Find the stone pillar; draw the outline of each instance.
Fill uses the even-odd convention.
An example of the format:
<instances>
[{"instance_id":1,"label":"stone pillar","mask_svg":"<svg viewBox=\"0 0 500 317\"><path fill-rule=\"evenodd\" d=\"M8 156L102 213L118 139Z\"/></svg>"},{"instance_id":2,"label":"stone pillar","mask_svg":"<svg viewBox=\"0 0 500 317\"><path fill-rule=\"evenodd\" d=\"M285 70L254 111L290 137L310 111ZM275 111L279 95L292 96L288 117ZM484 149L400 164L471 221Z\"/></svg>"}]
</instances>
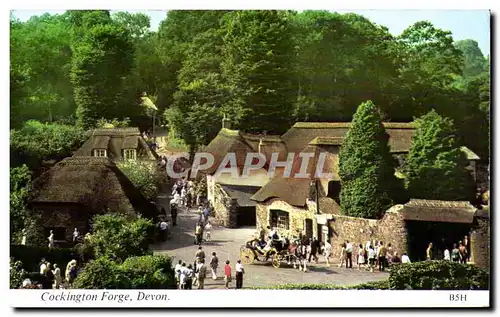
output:
<instances>
[{"instance_id":1,"label":"stone pillar","mask_svg":"<svg viewBox=\"0 0 500 317\"><path fill-rule=\"evenodd\" d=\"M470 234L470 239L471 261L478 267L488 270L490 269L490 265L489 261L490 257L490 223L489 218L482 218L476 217L477 225L473 229Z\"/></svg>"}]
</instances>

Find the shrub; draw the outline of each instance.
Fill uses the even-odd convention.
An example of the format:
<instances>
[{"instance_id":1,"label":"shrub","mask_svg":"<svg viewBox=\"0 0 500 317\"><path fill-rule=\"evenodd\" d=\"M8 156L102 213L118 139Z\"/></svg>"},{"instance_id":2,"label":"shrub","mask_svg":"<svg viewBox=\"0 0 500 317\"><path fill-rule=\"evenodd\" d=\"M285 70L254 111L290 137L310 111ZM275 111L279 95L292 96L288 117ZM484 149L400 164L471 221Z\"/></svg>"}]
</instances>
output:
<instances>
[{"instance_id":1,"label":"shrub","mask_svg":"<svg viewBox=\"0 0 500 317\"><path fill-rule=\"evenodd\" d=\"M121 266L121 270L130 278L132 288L137 289L173 289L177 286L174 277L174 272L170 258L163 255L149 255L151 256L134 257L128 258Z\"/></svg>"},{"instance_id":2,"label":"shrub","mask_svg":"<svg viewBox=\"0 0 500 317\"><path fill-rule=\"evenodd\" d=\"M94 216L92 227L92 232L85 241L93 250L95 258L106 257L120 262L131 256L140 256L150 254L149 245L149 234L154 226L151 221L143 218L139 218L132 220L127 220L124 216L112 214Z\"/></svg>"},{"instance_id":3,"label":"shrub","mask_svg":"<svg viewBox=\"0 0 500 317\"><path fill-rule=\"evenodd\" d=\"M124 263L119 264L109 258L103 257L88 263L77 277L74 285L76 288L89 289L175 289L175 280L170 258L165 255L149 255L151 256L131 257L126 259Z\"/></svg>"},{"instance_id":4,"label":"shrub","mask_svg":"<svg viewBox=\"0 0 500 317\"><path fill-rule=\"evenodd\" d=\"M283 284L274 286L266 287L255 287L251 289L267 289L290 290L347 290L352 289L375 290L389 290L389 284L388 280L382 280L380 281L376 281L370 282L349 286L344 286L329 284Z\"/></svg>"},{"instance_id":5,"label":"shrub","mask_svg":"<svg viewBox=\"0 0 500 317\"><path fill-rule=\"evenodd\" d=\"M444 260L442 261L428 261L405 264L394 265L391 269L389 280L390 288L401 290L407 289L422 290L434 290L438 289L447 290L474 290L476 289L485 290L489 289L489 273L484 270L468 264L461 264Z\"/></svg>"},{"instance_id":6,"label":"shrub","mask_svg":"<svg viewBox=\"0 0 500 317\"><path fill-rule=\"evenodd\" d=\"M16 261L12 258L10 258L10 288L12 289L16 289L22 286L22 281L26 278L26 274L27 272L23 269L23 265L21 261Z\"/></svg>"},{"instance_id":7,"label":"shrub","mask_svg":"<svg viewBox=\"0 0 500 317\"><path fill-rule=\"evenodd\" d=\"M117 164L120 169L141 192L146 199L151 200L155 198L158 194L160 185L162 184L162 178L155 165L144 162L138 161L124 161Z\"/></svg>"},{"instance_id":8,"label":"shrub","mask_svg":"<svg viewBox=\"0 0 500 317\"><path fill-rule=\"evenodd\" d=\"M42 123L34 120L31 120L26 122L22 128L18 130L10 130L11 164L15 166L26 164L32 169L38 168L43 160L58 160L72 155L73 151L78 149L88 137L88 133L74 125L70 125Z\"/></svg>"},{"instance_id":9,"label":"shrub","mask_svg":"<svg viewBox=\"0 0 500 317\"><path fill-rule=\"evenodd\" d=\"M97 121L97 128L122 128L129 127L131 122L130 118L125 118L121 121L116 118L115 118L111 120L107 120L103 118L101 118L101 119Z\"/></svg>"},{"instance_id":10,"label":"shrub","mask_svg":"<svg viewBox=\"0 0 500 317\"><path fill-rule=\"evenodd\" d=\"M31 174L27 166L23 164L23 166L10 169L10 234L12 242L22 240L22 235L21 230L23 229L27 218L27 203L31 189Z\"/></svg>"},{"instance_id":11,"label":"shrub","mask_svg":"<svg viewBox=\"0 0 500 317\"><path fill-rule=\"evenodd\" d=\"M75 288L86 289L126 289L130 288L130 281L126 275L121 272L119 264L106 257L101 257L86 264L83 270L78 275L73 285Z\"/></svg>"}]
</instances>

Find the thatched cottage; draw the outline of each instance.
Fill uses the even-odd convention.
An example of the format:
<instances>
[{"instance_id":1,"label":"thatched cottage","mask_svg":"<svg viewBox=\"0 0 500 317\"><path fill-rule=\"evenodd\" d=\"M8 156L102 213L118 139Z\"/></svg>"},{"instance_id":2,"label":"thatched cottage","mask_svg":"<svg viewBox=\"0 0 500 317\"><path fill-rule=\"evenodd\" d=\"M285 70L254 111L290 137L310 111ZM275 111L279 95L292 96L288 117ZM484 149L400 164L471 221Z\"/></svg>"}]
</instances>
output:
<instances>
[{"instance_id":1,"label":"thatched cottage","mask_svg":"<svg viewBox=\"0 0 500 317\"><path fill-rule=\"evenodd\" d=\"M255 225L260 229L273 224L285 235L301 232L307 235L322 238L332 237L332 232L326 221L331 215L339 213L340 180L338 173L338 157L343 140L350 126L350 122L332 123L321 123L299 122L295 124L282 136L260 136L244 134L236 130L231 130L226 119L220 132L204 150L215 154L215 165L207 174L208 199L215 205L216 215L222 224L231 227L242 225L235 219L256 219ZM331 174L330 178L314 178L311 172L311 177L298 179L281 177L279 172L271 179L267 173L267 165L247 178L235 178L228 174L216 175L215 170L227 153L235 153L239 173L244 163L246 154L252 152L263 153L269 162L272 152L278 152L279 161L286 161L289 153L294 153L294 172L298 172L300 162L296 162L298 153L313 152L315 157L309 162L308 169L315 168L319 153L324 153L325 157L323 171ZM390 123L383 123L389 136L390 151L402 162L409 151L416 126L411 123ZM239 212L253 213L257 215L237 216L238 204L221 185L236 185L242 187L248 186L258 190L250 199L256 202L255 210L248 208ZM470 163L471 172L475 175L475 163L479 158L469 149L461 147ZM319 198L319 207L315 203ZM253 223L244 223L244 225L253 225ZM245 195L252 191L247 190Z\"/></svg>"},{"instance_id":2,"label":"thatched cottage","mask_svg":"<svg viewBox=\"0 0 500 317\"><path fill-rule=\"evenodd\" d=\"M78 228L81 233L89 232L89 222L94 215L109 212L116 212L134 217L140 214L146 217L155 219L156 215L156 208L152 203L144 198L140 192L112 161L107 157L70 157L63 160L33 181L33 197L30 202L31 209L37 214L41 215L44 227L48 234L49 230L54 230L55 240L65 240L70 241L74 228Z\"/></svg>"},{"instance_id":3,"label":"thatched cottage","mask_svg":"<svg viewBox=\"0 0 500 317\"><path fill-rule=\"evenodd\" d=\"M136 160L155 161L158 157L156 153L150 148L140 133L139 128L103 128L101 129L95 129L89 138L73 155L76 156L107 157L114 161L117 161L125 159L130 160Z\"/></svg>"}]
</instances>

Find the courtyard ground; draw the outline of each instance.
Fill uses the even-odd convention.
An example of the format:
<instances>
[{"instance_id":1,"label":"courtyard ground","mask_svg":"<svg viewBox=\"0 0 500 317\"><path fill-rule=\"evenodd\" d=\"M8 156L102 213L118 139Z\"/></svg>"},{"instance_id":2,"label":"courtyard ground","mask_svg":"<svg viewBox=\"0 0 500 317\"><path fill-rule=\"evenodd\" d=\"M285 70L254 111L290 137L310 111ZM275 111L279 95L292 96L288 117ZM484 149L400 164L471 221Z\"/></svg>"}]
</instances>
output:
<instances>
[{"instance_id":1,"label":"courtyard ground","mask_svg":"<svg viewBox=\"0 0 500 317\"><path fill-rule=\"evenodd\" d=\"M243 287L260 287L291 283L333 284L346 286L385 279L388 277L388 273L376 271L372 273L363 270L359 271L353 262L353 269L338 268L338 262L328 268L325 263L324 256L320 256L319 264L312 263L308 268L309 272L302 272L283 262L280 268L275 268L269 263L259 263L244 265L245 271ZM224 288L224 282L222 278L224 262L229 259L234 272L234 267L240 253L240 247L256 233L256 228L245 228L231 229L214 225L212 229L212 242L203 242L202 246L207 258L207 262L210 261L212 252L216 252L219 259L219 278L216 282L209 278L205 279L205 289L216 289ZM180 259L187 263L193 263L198 246L194 244L194 230L198 215L195 209L188 210L184 209L179 212L177 226L172 228L170 239L164 242L153 246L155 253L167 253L172 259L174 264ZM158 196L158 202L167 210L169 199L168 195ZM233 288L235 283L233 278Z\"/></svg>"}]
</instances>

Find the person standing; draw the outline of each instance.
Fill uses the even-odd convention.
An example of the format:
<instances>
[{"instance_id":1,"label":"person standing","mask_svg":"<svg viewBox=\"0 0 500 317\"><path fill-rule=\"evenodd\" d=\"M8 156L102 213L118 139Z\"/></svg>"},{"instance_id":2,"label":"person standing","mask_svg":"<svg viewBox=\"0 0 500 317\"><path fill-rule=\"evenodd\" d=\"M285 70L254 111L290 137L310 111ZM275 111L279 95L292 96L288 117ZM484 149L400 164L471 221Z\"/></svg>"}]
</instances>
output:
<instances>
[{"instance_id":1,"label":"person standing","mask_svg":"<svg viewBox=\"0 0 500 317\"><path fill-rule=\"evenodd\" d=\"M207 220L206 226L205 224L206 239L207 241L211 241L211 233L212 225L209 220L208 222Z\"/></svg>"},{"instance_id":2,"label":"person standing","mask_svg":"<svg viewBox=\"0 0 500 317\"><path fill-rule=\"evenodd\" d=\"M343 266L346 256L346 247L345 243L343 243L339 246L341 246L340 257L340 263L338 267L341 268Z\"/></svg>"},{"instance_id":3,"label":"person standing","mask_svg":"<svg viewBox=\"0 0 500 317\"><path fill-rule=\"evenodd\" d=\"M311 262L311 258L312 256L317 264L318 262L318 257L317 255L319 247L319 242L315 236L311 242L311 251L309 255L308 261Z\"/></svg>"},{"instance_id":4,"label":"person standing","mask_svg":"<svg viewBox=\"0 0 500 317\"><path fill-rule=\"evenodd\" d=\"M207 272L207 266L205 265L205 261L204 259L200 261L200 265L201 264L198 269L198 289L204 289L204 282L206 278Z\"/></svg>"},{"instance_id":5,"label":"person standing","mask_svg":"<svg viewBox=\"0 0 500 317\"><path fill-rule=\"evenodd\" d=\"M230 261L228 260L224 263L226 263L224 267L224 272L225 288L228 289L229 289L230 284L232 280L231 274L231 270Z\"/></svg>"},{"instance_id":6,"label":"person standing","mask_svg":"<svg viewBox=\"0 0 500 317\"><path fill-rule=\"evenodd\" d=\"M470 259L470 245L467 234L465 237L464 235L464 239L463 243L465 247L466 251L466 261L467 263Z\"/></svg>"},{"instance_id":7,"label":"person standing","mask_svg":"<svg viewBox=\"0 0 500 317\"><path fill-rule=\"evenodd\" d=\"M50 233L48 239L49 242L48 247L50 248L54 248L54 235L53 230L50 230Z\"/></svg>"},{"instance_id":8,"label":"person standing","mask_svg":"<svg viewBox=\"0 0 500 317\"><path fill-rule=\"evenodd\" d=\"M403 253L401 260L401 261L403 264L410 263L411 263L410 259L406 253Z\"/></svg>"},{"instance_id":9,"label":"person standing","mask_svg":"<svg viewBox=\"0 0 500 317\"><path fill-rule=\"evenodd\" d=\"M80 235L77 228L75 228L73 234L73 243L77 243L78 241L78 239Z\"/></svg>"},{"instance_id":10,"label":"person standing","mask_svg":"<svg viewBox=\"0 0 500 317\"><path fill-rule=\"evenodd\" d=\"M352 268L352 259L353 247L351 243L347 240L345 245L346 251L345 249L346 255L346 268Z\"/></svg>"},{"instance_id":11,"label":"person standing","mask_svg":"<svg viewBox=\"0 0 500 317\"><path fill-rule=\"evenodd\" d=\"M455 244L454 242L452 251L451 256L451 258L453 262L459 262L460 260L460 252L458 248L456 242Z\"/></svg>"},{"instance_id":12,"label":"person standing","mask_svg":"<svg viewBox=\"0 0 500 317\"><path fill-rule=\"evenodd\" d=\"M205 259L205 254L201 246L199 246L197 251L195 255L195 262L196 264L196 259L199 259L200 261Z\"/></svg>"},{"instance_id":13,"label":"person standing","mask_svg":"<svg viewBox=\"0 0 500 317\"><path fill-rule=\"evenodd\" d=\"M195 244L201 245L202 243L202 228L200 223L199 222L196 224L195 231Z\"/></svg>"},{"instance_id":14,"label":"person standing","mask_svg":"<svg viewBox=\"0 0 500 317\"><path fill-rule=\"evenodd\" d=\"M237 260L236 267L235 266L236 276L236 289L241 289L243 285L243 281L244 269L243 265L241 264L241 260Z\"/></svg>"},{"instance_id":15,"label":"person standing","mask_svg":"<svg viewBox=\"0 0 500 317\"><path fill-rule=\"evenodd\" d=\"M46 266L45 270L44 275L46 279L46 282L43 288L45 289L49 289L52 288L54 281L54 275L52 270L51 263L47 263Z\"/></svg>"},{"instance_id":16,"label":"person standing","mask_svg":"<svg viewBox=\"0 0 500 317\"><path fill-rule=\"evenodd\" d=\"M42 274L43 275L46 269L46 261L43 257L41 260L40 267L40 274Z\"/></svg>"},{"instance_id":17,"label":"person standing","mask_svg":"<svg viewBox=\"0 0 500 317\"><path fill-rule=\"evenodd\" d=\"M160 223L160 232L161 240L164 241L166 240L167 236L168 225L166 221L164 220L163 219Z\"/></svg>"},{"instance_id":18,"label":"person standing","mask_svg":"<svg viewBox=\"0 0 500 317\"><path fill-rule=\"evenodd\" d=\"M193 268L191 264L190 263L185 271L186 271L185 289L192 290L193 283L194 277L194 272Z\"/></svg>"},{"instance_id":19,"label":"person standing","mask_svg":"<svg viewBox=\"0 0 500 317\"><path fill-rule=\"evenodd\" d=\"M57 264L54 264L54 268L53 273L54 279L53 288L55 289L59 289L62 281L61 273L60 269Z\"/></svg>"},{"instance_id":20,"label":"person standing","mask_svg":"<svg viewBox=\"0 0 500 317\"><path fill-rule=\"evenodd\" d=\"M429 242L428 248L426 250L426 260L432 260L433 258L433 254L432 250L433 246L432 241L430 244Z\"/></svg>"},{"instance_id":21,"label":"person standing","mask_svg":"<svg viewBox=\"0 0 500 317\"><path fill-rule=\"evenodd\" d=\"M179 289L186 289L186 285L187 275L188 271L187 270L186 263L182 263L181 270L180 268L179 275Z\"/></svg>"},{"instance_id":22,"label":"person standing","mask_svg":"<svg viewBox=\"0 0 500 317\"><path fill-rule=\"evenodd\" d=\"M177 205L176 203L171 201L170 206L171 215L172 221L172 226L175 227L176 225L178 209L177 211Z\"/></svg>"},{"instance_id":23,"label":"person standing","mask_svg":"<svg viewBox=\"0 0 500 317\"><path fill-rule=\"evenodd\" d=\"M384 271L387 264L387 260L386 256L387 254L387 249L383 243L384 242L380 241L379 246L378 253L379 271L383 272Z\"/></svg>"},{"instance_id":24,"label":"person standing","mask_svg":"<svg viewBox=\"0 0 500 317\"><path fill-rule=\"evenodd\" d=\"M467 260L467 250L464 244L460 241L459 246L460 259L460 263L466 264Z\"/></svg>"},{"instance_id":25,"label":"person standing","mask_svg":"<svg viewBox=\"0 0 500 317\"><path fill-rule=\"evenodd\" d=\"M328 241L325 241L324 252L326 265L329 267L330 267L329 259L331 255L332 246L331 245Z\"/></svg>"},{"instance_id":26,"label":"person standing","mask_svg":"<svg viewBox=\"0 0 500 317\"><path fill-rule=\"evenodd\" d=\"M370 269L371 272L374 272L375 262L376 253L374 248L373 245L371 245L369 246L368 257Z\"/></svg>"},{"instance_id":27,"label":"person standing","mask_svg":"<svg viewBox=\"0 0 500 317\"><path fill-rule=\"evenodd\" d=\"M182 260L180 260L179 259L178 264L176 264L174 268L176 283L177 283L177 287L180 288L180 277L182 266Z\"/></svg>"},{"instance_id":28,"label":"person standing","mask_svg":"<svg viewBox=\"0 0 500 317\"><path fill-rule=\"evenodd\" d=\"M451 260L450 252L448 248L445 248L444 253L444 260L449 261Z\"/></svg>"},{"instance_id":29,"label":"person standing","mask_svg":"<svg viewBox=\"0 0 500 317\"><path fill-rule=\"evenodd\" d=\"M212 278L213 280L217 280L217 270L219 265L219 261L217 255L216 257L216 252L213 252L212 254L212 258L210 262L210 265L212 273Z\"/></svg>"},{"instance_id":30,"label":"person standing","mask_svg":"<svg viewBox=\"0 0 500 317\"><path fill-rule=\"evenodd\" d=\"M357 260L358 270L360 270L362 265L364 268L365 264L365 251L362 244L359 244L358 255Z\"/></svg>"}]
</instances>

